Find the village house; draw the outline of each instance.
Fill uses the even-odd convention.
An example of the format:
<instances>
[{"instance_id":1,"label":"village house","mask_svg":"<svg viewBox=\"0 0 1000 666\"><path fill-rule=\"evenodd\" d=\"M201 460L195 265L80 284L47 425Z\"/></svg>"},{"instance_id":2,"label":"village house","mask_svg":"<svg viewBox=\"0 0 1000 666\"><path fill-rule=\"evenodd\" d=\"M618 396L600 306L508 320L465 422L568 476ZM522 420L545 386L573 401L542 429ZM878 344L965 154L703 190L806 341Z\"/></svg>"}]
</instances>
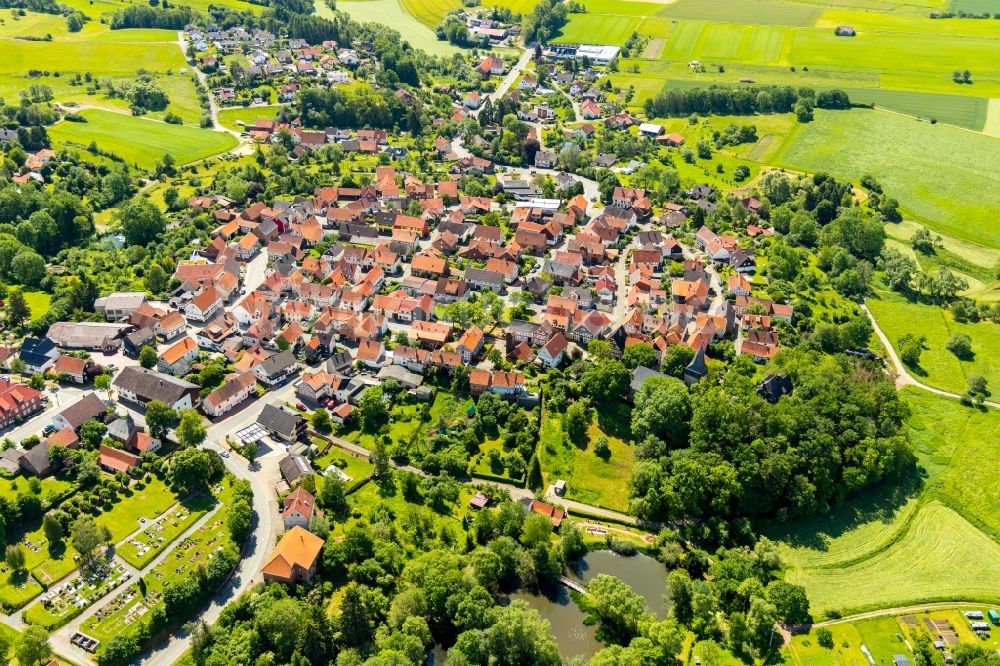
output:
<instances>
[{"instance_id":1,"label":"village house","mask_svg":"<svg viewBox=\"0 0 1000 666\"><path fill-rule=\"evenodd\" d=\"M191 367L191 363L197 358L200 350L195 339L191 337L184 337L164 351L159 358L158 367L160 371L176 376L181 376L187 374Z\"/></svg>"},{"instance_id":2,"label":"village house","mask_svg":"<svg viewBox=\"0 0 1000 666\"><path fill-rule=\"evenodd\" d=\"M221 386L210 393L203 399L202 408L209 417L218 418L223 416L256 393L256 376L251 373L241 373L230 376Z\"/></svg>"},{"instance_id":3,"label":"village house","mask_svg":"<svg viewBox=\"0 0 1000 666\"><path fill-rule=\"evenodd\" d=\"M303 487L300 486L282 500L283 508L281 514L283 523L286 530L290 530L295 527L308 529L310 521L315 517L323 517L323 512L316 507L316 498Z\"/></svg>"},{"instance_id":4,"label":"village house","mask_svg":"<svg viewBox=\"0 0 1000 666\"><path fill-rule=\"evenodd\" d=\"M200 403L199 388L196 384L166 374L135 366L127 366L117 375L112 383L112 387L117 394L118 399L144 405L154 400L162 402L174 409L183 409L192 408Z\"/></svg>"},{"instance_id":5,"label":"village house","mask_svg":"<svg viewBox=\"0 0 1000 666\"><path fill-rule=\"evenodd\" d=\"M261 572L265 581L289 584L308 583L315 574L318 561L324 545L324 540L300 526L296 525L285 533L265 563Z\"/></svg>"}]
</instances>

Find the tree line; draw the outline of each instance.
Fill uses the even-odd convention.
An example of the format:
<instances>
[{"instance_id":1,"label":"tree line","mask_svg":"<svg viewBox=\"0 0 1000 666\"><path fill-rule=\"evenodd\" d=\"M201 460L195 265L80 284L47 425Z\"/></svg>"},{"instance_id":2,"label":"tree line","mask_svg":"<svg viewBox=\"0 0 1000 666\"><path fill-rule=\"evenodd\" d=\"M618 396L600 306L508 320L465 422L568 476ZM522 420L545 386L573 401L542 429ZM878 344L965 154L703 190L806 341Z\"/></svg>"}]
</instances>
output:
<instances>
[{"instance_id":1,"label":"tree line","mask_svg":"<svg viewBox=\"0 0 1000 666\"><path fill-rule=\"evenodd\" d=\"M838 89L816 91L810 88L794 88L790 86L757 86L731 87L714 85L706 88L665 89L645 102L644 111L649 118L680 116L694 114L747 115L759 113L786 113L796 110L796 104L801 102L805 105L811 104L819 108L834 109L850 108L850 101L846 92Z\"/></svg>"}]
</instances>

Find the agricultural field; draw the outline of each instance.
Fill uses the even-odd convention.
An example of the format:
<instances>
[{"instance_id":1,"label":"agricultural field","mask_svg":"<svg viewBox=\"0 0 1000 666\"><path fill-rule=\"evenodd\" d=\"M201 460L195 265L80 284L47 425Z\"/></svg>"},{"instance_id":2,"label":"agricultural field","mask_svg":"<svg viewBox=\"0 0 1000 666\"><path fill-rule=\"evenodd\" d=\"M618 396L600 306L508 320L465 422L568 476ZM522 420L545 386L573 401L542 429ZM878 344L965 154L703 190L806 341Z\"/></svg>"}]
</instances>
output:
<instances>
[{"instance_id":1,"label":"agricultural field","mask_svg":"<svg viewBox=\"0 0 1000 666\"><path fill-rule=\"evenodd\" d=\"M952 510L936 502L930 502L920 508L912 519L886 548L856 554L859 559L851 562L839 562L833 559L841 554L836 544L830 544L825 565L801 566L793 553L785 553L793 568L786 573L787 581L805 586L813 612L819 615L836 609L840 613L930 601L944 601L954 599L1000 600L1000 546Z\"/></svg>"},{"instance_id":2,"label":"agricultural field","mask_svg":"<svg viewBox=\"0 0 1000 666\"><path fill-rule=\"evenodd\" d=\"M918 92L889 90L874 88L845 88L852 102L858 104L872 104L877 107L927 120L935 119L939 122L975 130L983 130L987 119L989 100L977 97Z\"/></svg>"},{"instance_id":3,"label":"agricultural field","mask_svg":"<svg viewBox=\"0 0 1000 666\"><path fill-rule=\"evenodd\" d=\"M630 414L628 407L621 403L598 408L588 427L586 447L582 448L568 441L562 428L561 415L549 412L544 414L538 452L545 482L550 485L560 478L567 482L566 498L619 511L627 510L628 498L625 492L635 458L631 445L627 444ZM611 453L606 461L595 454L593 448L594 442L601 437L607 437Z\"/></svg>"},{"instance_id":4,"label":"agricultural field","mask_svg":"<svg viewBox=\"0 0 1000 666\"><path fill-rule=\"evenodd\" d=\"M838 177L855 180L868 173L877 177L889 194L899 200L904 213L912 215L934 231L991 248L1000 249L1000 229L993 223L1000 201L1000 140L955 128L923 122L891 113L858 109L844 112L818 112L814 122L795 126L774 159L779 166L810 171L824 171ZM863 137L863 140L845 141L845 137Z\"/></svg>"},{"instance_id":5,"label":"agricultural field","mask_svg":"<svg viewBox=\"0 0 1000 666\"><path fill-rule=\"evenodd\" d=\"M133 77L138 66L159 74L158 81L171 99L167 110L177 113L188 123L197 123L200 116L193 82L179 71L187 66L175 32L166 30L111 30L107 25L89 21L79 33L69 33L64 17L45 14L28 13L23 17L16 16L13 10L0 10L0 45L6 56L0 60L0 97L14 99L19 91L33 84L42 84L51 87L56 102L90 104L112 108L126 108L124 100L108 98L99 90L87 95L87 83L73 84L74 76L90 74L94 80L109 78L117 81ZM27 41L23 38L41 38L51 35L51 41ZM166 111L149 114L161 119Z\"/></svg>"},{"instance_id":6,"label":"agricultural field","mask_svg":"<svg viewBox=\"0 0 1000 666\"><path fill-rule=\"evenodd\" d=\"M348 14L358 22L378 22L387 25L400 32L404 39L414 47L425 51L430 54L447 56L459 52L458 48L445 41L439 41L433 29L426 24L422 23L404 8L400 0L348 0L337 3L337 9ZM331 17L332 13L322 0L316 0L316 13L321 16Z\"/></svg>"},{"instance_id":7,"label":"agricultural field","mask_svg":"<svg viewBox=\"0 0 1000 666\"><path fill-rule=\"evenodd\" d=\"M1000 385L1000 325L991 322L963 323L955 321L949 312L937 305L911 301L899 294L882 290L865 300L881 327L893 344L906 332L927 337L918 368L909 368L910 372L921 381L935 387L963 394L966 388L966 376L977 374L985 378L995 391ZM972 339L973 356L968 359L960 359L945 348L950 335L963 332Z\"/></svg>"},{"instance_id":8,"label":"agricultural field","mask_svg":"<svg viewBox=\"0 0 1000 666\"><path fill-rule=\"evenodd\" d=\"M906 476L913 482L875 489L867 497L850 502L830 514L781 526L767 525L764 533L779 542L787 580L805 585L816 617L829 610L851 611L936 600L977 599L997 602L1000 570L994 565L1000 552L1000 507L999 454L991 442L991 434L1000 428L1000 412L961 407L957 401L906 388L903 396L910 408L909 430L922 474Z\"/></svg>"},{"instance_id":9,"label":"agricultural field","mask_svg":"<svg viewBox=\"0 0 1000 666\"><path fill-rule=\"evenodd\" d=\"M555 41L565 43L586 43L595 41L597 34L601 43L620 46L624 44L631 34L638 29L642 19L632 16L621 16L585 13L587 14L572 14L570 19Z\"/></svg>"},{"instance_id":10,"label":"agricultural field","mask_svg":"<svg viewBox=\"0 0 1000 666\"><path fill-rule=\"evenodd\" d=\"M457 0L400 0L405 10L420 22L429 27L433 30L442 22L447 14L451 11L462 7L461 3Z\"/></svg>"},{"instance_id":11,"label":"agricultural field","mask_svg":"<svg viewBox=\"0 0 1000 666\"><path fill-rule=\"evenodd\" d=\"M720 0L711 4L711 19L723 23L736 23L801 27L812 27L823 11L812 3L791 2L786 0ZM679 0L672 3L666 3L658 13L659 16L683 20L697 20L706 18L705 5L698 0ZM824 6L831 4L823 1Z\"/></svg>"},{"instance_id":12,"label":"agricultural field","mask_svg":"<svg viewBox=\"0 0 1000 666\"><path fill-rule=\"evenodd\" d=\"M103 16L112 14L119 9L126 7L132 4L143 4L135 0L67 0L64 4L83 13L94 20L98 20ZM250 11L256 14L260 14L265 6L238 0L186 0L184 4L199 13L207 14L209 5L216 5L228 7L240 11Z\"/></svg>"},{"instance_id":13,"label":"agricultural field","mask_svg":"<svg viewBox=\"0 0 1000 666\"><path fill-rule=\"evenodd\" d=\"M505 7L516 13L524 14L530 12L537 3L537 0L485 0L482 4L489 7L500 6Z\"/></svg>"},{"instance_id":14,"label":"agricultural field","mask_svg":"<svg viewBox=\"0 0 1000 666\"><path fill-rule=\"evenodd\" d=\"M49 129L49 134L56 146L85 150L91 142L95 142L100 149L118 155L130 164L136 165L141 169L150 169L169 152L178 164L184 164L230 150L238 144L236 138L227 133L182 125L173 125L151 120L95 109L81 112L88 122L84 123L61 122Z\"/></svg>"},{"instance_id":15,"label":"agricultural field","mask_svg":"<svg viewBox=\"0 0 1000 666\"><path fill-rule=\"evenodd\" d=\"M245 130L245 125L253 122L258 119L265 119L272 120L277 116L282 106L280 105L267 105L265 106L224 108L219 110L218 118L221 125L233 131L242 132ZM242 121L242 124L236 121Z\"/></svg>"}]
</instances>

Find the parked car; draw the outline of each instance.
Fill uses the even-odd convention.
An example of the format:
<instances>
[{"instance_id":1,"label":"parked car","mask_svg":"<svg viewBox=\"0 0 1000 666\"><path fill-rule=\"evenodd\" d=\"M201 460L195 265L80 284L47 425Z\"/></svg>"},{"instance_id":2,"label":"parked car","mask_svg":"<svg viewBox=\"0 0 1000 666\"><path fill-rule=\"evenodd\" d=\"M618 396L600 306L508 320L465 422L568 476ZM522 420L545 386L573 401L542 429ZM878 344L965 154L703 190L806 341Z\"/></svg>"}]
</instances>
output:
<instances>
[{"instance_id":1,"label":"parked car","mask_svg":"<svg viewBox=\"0 0 1000 666\"><path fill-rule=\"evenodd\" d=\"M230 456L229 451L224 449L223 449L219 452L221 457L225 458L229 458Z\"/></svg>"},{"instance_id":2,"label":"parked car","mask_svg":"<svg viewBox=\"0 0 1000 666\"><path fill-rule=\"evenodd\" d=\"M306 408L304 404L300 402L299 402L294 406L300 411L306 411Z\"/></svg>"},{"instance_id":3,"label":"parked car","mask_svg":"<svg viewBox=\"0 0 1000 666\"><path fill-rule=\"evenodd\" d=\"M47 424L43 430L43 434L47 436L52 434L57 431L56 430L56 426L52 424Z\"/></svg>"}]
</instances>

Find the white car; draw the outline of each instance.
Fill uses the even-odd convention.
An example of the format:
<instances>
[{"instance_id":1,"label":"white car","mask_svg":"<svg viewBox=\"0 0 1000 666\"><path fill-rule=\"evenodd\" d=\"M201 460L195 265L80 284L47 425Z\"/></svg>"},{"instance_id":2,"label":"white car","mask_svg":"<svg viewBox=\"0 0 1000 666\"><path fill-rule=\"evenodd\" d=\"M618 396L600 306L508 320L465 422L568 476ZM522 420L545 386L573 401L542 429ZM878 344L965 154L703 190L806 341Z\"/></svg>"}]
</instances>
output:
<instances>
[{"instance_id":1,"label":"white car","mask_svg":"<svg viewBox=\"0 0 1000 666\"><path fill-rule=\"evenodd\" d=\"M229 458L230 455L228 450L223 449L219 452L221 457L225 458Z\"/></svg>"}]
</instances>

